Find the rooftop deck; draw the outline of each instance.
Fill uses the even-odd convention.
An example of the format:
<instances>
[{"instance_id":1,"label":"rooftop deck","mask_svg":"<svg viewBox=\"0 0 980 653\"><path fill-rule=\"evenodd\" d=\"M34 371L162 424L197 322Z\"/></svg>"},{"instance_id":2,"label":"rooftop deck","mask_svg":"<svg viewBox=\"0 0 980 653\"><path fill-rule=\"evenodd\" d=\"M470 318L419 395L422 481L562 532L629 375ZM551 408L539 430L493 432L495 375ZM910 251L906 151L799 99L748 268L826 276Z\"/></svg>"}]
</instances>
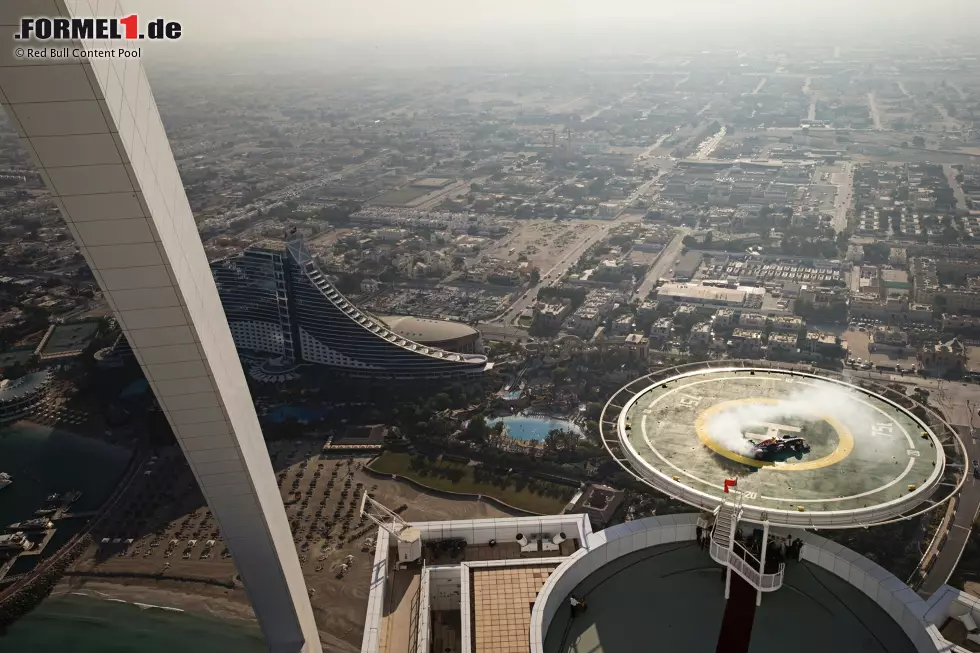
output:
<instances>
[{"instance_id":1,"label":"rooftop deck","mask_svg":"<svg viewBox=\"0 0 980 653\"><path fill-rule=\"evenodd\" d=\"M724 571L691 541L659 546L623 556L587 577L572 593L587 599L587 610L572 620L567 603L560 608L550 625L545 641L545 653L625 653L635 651L715 651L725 610ZM749 653L823 653L830 651L873 653L913 653L916 649L897 623L883 610L857 588L808 562L788 564L784 588L774 595L764 597L753 622Z\"/></svg>"},{"instance_id":2,"label":"rooftop deck","mask_svg":"<svg viewBox=\"0 0 980 653\"><path fill-rule=\"evenodd\" d=\"M529 649L528 632L532 605L538 592L557 564L527 565L528 560L567 557L580 547L577 537L561 542L556 551L522 551L519 543L472 544L453 552L428 545L423 548L424 565L428 567L460 566L464 563L514 561L516 565L506 565L471 569L473 632L476 653L526 653ZM389 559L389 570L380 630L380 653L414 653L420 621L419 612L423 602L421 577L424 567L420 564L413 564L403 569L396 569L397 556L392 551ZM433 617L433 643L453 636L452 628L446 626L446 617Z\"/></svg>"},{"instance_id":3,"label":"rooftop deck","mask_svg":"<svg viewBox=\"0 0 980 653\"><path fill-rule=\"evenodd\" d=\"M531 609L542 587L557 565L548 564L514 567L483 568L471 570L471 588L473 603L473 613L474 653L530 653L529 637Z\"/></svg>"}]
</instances>

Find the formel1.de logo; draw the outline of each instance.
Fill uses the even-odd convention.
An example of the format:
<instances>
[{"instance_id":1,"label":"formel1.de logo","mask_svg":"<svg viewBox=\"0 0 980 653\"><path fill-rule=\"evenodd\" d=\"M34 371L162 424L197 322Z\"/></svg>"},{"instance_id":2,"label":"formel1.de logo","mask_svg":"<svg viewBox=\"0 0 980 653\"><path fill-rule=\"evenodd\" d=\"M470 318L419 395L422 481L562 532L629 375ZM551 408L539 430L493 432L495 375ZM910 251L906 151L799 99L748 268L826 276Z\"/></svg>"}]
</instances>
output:
<instances>
[{"instance_id":1,"label":"formel1.de logo","mask_svg":"<svg viewBox=\"0 0 980 653\"><path fill-rule=\"evenodd\" d=\"M75 40L176 40L181 37L182 27L179 22L156 18L141 25L138 15L134 14L123 17L87 18L37 17L21 19L19 32L15 33L14 39L19 40L50 41Z\"/></svg>"}]
</instances>

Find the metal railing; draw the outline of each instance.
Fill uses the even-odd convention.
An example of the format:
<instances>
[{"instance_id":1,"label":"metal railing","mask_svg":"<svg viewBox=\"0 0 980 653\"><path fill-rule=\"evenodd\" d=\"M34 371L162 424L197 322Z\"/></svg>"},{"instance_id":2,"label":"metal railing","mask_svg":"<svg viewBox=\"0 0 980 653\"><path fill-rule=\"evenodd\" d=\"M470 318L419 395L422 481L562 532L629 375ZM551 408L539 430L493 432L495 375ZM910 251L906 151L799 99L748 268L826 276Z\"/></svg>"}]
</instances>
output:
<instances>
[{"instance_id":1,"label":"metal railing","mask_svg":"<svg viewBox=\"0 0 980 653\"><path fill-rule=\"evenodd\" d=\"M727 566L755 588L764 592L770 592L778 589L782 586L784 578L785 564L780 562L777 572L772 574L761 573L750 561L741 557L732 550L724 547L711 539L709 549L709 554L711 558L720 564Z\"/></svg>"},{"instance_id":2,"label":"metal railing","mask_svg":"<svg viewBox=\"0 0 980 653\"><path fill-rule=\"evenodd\" d=\"M709 543L709 553L710 557L721 565L728 566L728 563L730 554L730 550L713 539L711 539Z\"/></svg>"},{"instance_id":3,"label":"metal railing","mask_svg":"<svg viewBox=\"0 0 980 653\"><path fill-rule=\"evenodd\" d=\"M785 567L785 563L780 563L777 572L773 574L760 573L758 569L754 567L750 561L741 557L733 552L729 552L729 567L751 585L757 589L765 592L778 590L782 586Z\"/></svg>"}]
</instances>

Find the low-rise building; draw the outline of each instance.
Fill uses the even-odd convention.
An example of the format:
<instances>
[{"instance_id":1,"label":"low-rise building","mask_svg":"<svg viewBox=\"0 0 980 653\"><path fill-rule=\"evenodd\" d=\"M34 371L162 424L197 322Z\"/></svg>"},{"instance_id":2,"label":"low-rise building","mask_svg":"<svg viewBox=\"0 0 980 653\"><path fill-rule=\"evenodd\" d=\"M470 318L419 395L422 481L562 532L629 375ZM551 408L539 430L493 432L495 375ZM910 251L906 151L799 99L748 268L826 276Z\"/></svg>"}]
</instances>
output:
<instances>
[{"instance_id":1,"label":"low-rise building","mask_svg":"<svg viewBox=\"0 0 980 653\"><path fill-rule=\"evenodd\" d=\"M954 332L958 332L980 330L980 317L968 315L945 313L942 315L941 327L943 331Z\"/></svg>"},{"instance_id":2,"label":"low-rise building","mask_svg":"<svg viewBox=\"0 0 980 653\"><path fill-rule=\"evenodd\" d=\"M641 303L637 309L637 317L642 320L651 319L657 314L659 306L659 302L652 300L646 300Z\"/></svg>"},{"instance_id":3,"label":"low-rise building","mask_svg":"<svg viewBox=\"0 0 980 653\"><path fill-rule=\"evenodd\" d=\"M570 509L566 509L566 513L573 513L586 514L594 528L603 528L613 517L616 511L622 503L624 498L624 493L611 487L597 484L589 484L573 501Z\"/></svg>"},{"instance_id":4,"label":"low-rise building","mask_svg":"<svg viewBox=\"0 0 980 653\"><path fill-rule=\"evenodd\" d=\"M957 313L968 312L975 313L980 312L980 285L968 279L966 285L944 285L940 283L938 274L940 270L935 260L924 258L913 258L910 265L913 275L914 299L917 303L940 307L944 312ZM966 276L974 270L972 262L964 261L957 267L954 261L942 261L942 271Z\"/></svg>"},{"instance_id":5,"label":"low-rise building","mask_svg":"<svg viewBox=\"0 0 980 653\"><path fill-rule=\"evenodd\" d=\"M869 348L869 352L902 352L909 347L909 337L908 333L895 327L879 326L873 330L870 337Z\"/></svg>"},{"instance_id":6,"label":"low-rise building","mask_svg":"<svg viewBox=\"0 0 980 653\"><path fill-rule=\"evenodd\" d=\"M630 357L641 360L645 360L649 355L649 349L650 339L639 333L635 333L627 336L625 340L625 345Z\"/></svg>"},{"instance_id":7,"label":"low-rise building","mask_svg":"<svg viewBox=\"0 0 980 653\"><path fill-rule=\"evenodd\" d=\"M834 290L823 289L818 287L803 287L799 294L799 299L812 305L818 309L824 310L832 308L837 305L846 304L848 297L842 289Z\"/></svg>"},{"instance_id":8,"label":"low-rise building","mask_svg":"<svg viewBox=\"0 0 980 653\"><path fill-rule=\"evenodd\" d=\"M795 356L798 352L798 335L785 332L773 332L769 337L766 353L769 358L783 359Z\"/></svg>"},{"instance_id":9,"label":"low-rise building","mask_svg":"<svg viewBox=\"0 0 980 653\"><path fill-rule=\"evenodd\" d=\"M920 367L930 373L938 376L959 375L966 371L967 355L966 346L955 338L949 341L942 343L920 348L917 357Z\"/></svg>"},{"instance_id":10,"label":"low-rise building","mask_svg":"<svg viewBox=\"0 0 980 653\"><path fill-rule=\"evenodd\" d=\"M693 278L701 264L703 259L701 252L695 251L689 251L681 257L676 266L673 275L675 280L682 281L688 281Z\"/></svg>"},{"instance_id":11,"label":"low-rise building","mask_svg":"<svg viewBox=\"0 0 980 653\"><path fill-rule=\"evenodd\" d=\"M615 319L612 323L612 331L613 335L625 335L630 334L633 330L633 319L632 315L626 314Z\"/></svg>"},{"instance_id":12,"label":"low-rise building","mask_svg":"<svg viewBox=\"0 0 980 653\"><path fill-rule=\"evenodd\" d=\"M928 304L938 306L944 310L952 312L980 312L980 290L974 285L972 286L945 286L935 289L932 293L932 301Z\"/></svg>"},{"instance_id":13,"label":"low-rise building","mask_svg":"<svg viewBox=\"0 0 980 653\"><path fill-rule=\"evenodd\" d=\"M761 304L761 299L765 292L764 288L752 287L746 287L732 288L694 283L665 283L658 291L657 298L661 301L665 301L677 304L687 304L739 308L752 303L748 301L751 296L757 296L757 303Z\"/></svg>"},{"instance_id":14,"label":"low-rise building","mask_svg":"<svg viewBox=\"0 0 980 653\"><path fill-rule=\"evenodd\" d=\"M729 351L734 355L750 358L757 358L761 356L763 345L763 334L762 330L756 329L747 329L739 327L735 329L728 344Z\"/></svg>"},{"instance_id":15,"label":"low-rise building","mask_svg":"<svg viewBox=\"0 0 980 653\"><path fill-rule=\"evenodd\" d=\"M571 313L571 302L564 298L561 302L551 303L540 302L535 304L533 322L537 327L549 330L556 330L560 328L565 319Z\"/></svg>"},{"instance_id":16,"label":"low-rise building","mask_svg":"<svg viewBox=\"0 0 980 653\"><path fill-rule=\"evenodd\" d=\"M669 341L671 337L673 329L673 323L670 317L664 317L657 319L651 326L649 338L659 344Z\"/></svg>"},{"instance_id":17,"label":"low-rise building","mask_svg":"<svg viewBox=\"0 0 980 653\"><path fill-rule=\"evenodd\" d=\"M43 361L61 360L80 356L96 338L99 328L99 322L92 320L82 322L51 325L38 345L34 353Z\"/></svg>"},{"instance_id":18,"label":"low-rise building","mask_svg":"<svg viewBox=\"0 0 980 653\"><path fill-rule=\"evenodd\" d=\"M876 295L865 293L858 293L851 296L849 303L849 317L853 320L878 320L895 324L913 323L918 324L926 324L932 321L933 312L931 306L910 302L908 296L891 296L885 299L881 299Z\"/></svg>"},{"instance_id":19,"label":"low-rise building","mask_svg":"<svg viewBox=\"0 0 980 653\"><path fill-rule=\"evenodd\" d=\"M763 330L767 324L767 318L759 313L742 313L738 319L738 326L743 329L750 329Z\"/></svg>"},{"instance_id":20,"label":"low-rise building","mask_svg":"<svg viewBox=\"0 0 980 653\"><path fill-rule=\"evenodd\" d=\"M596 311L592 310L583 310L580 308L569 318L565 328L574 334L584 338L591 337L602 321L600 314Z\"/></svg>"},{"instance_id":21,"label":"low-rise building","mask_svg":"<svg viewBox=\"0 0 980 653\"><path fill-rule=\"evenodd\" d=\"M802 318L795 316L780 316L773 319L772 324L773 330L775 331L791 333L799 333L802 329L804 325Z\"/></svg>"},{"instance_id":22,"label":"low-rise building","mask_svg":"<svg viewBox=\"0 0 980 653\"><path fill-rule=\"evenodd\" d=\"M690 320L696 317L698 313L698 308L693 305L682 305L675 310L673 316L673 320L675 324L685 323Z\"/></svg>"},{"instance_id":23,"label":"low-rise building","mask_svg":"<svg viewBox=\"0 0 980 653\"><path fill-rule=\"evenodd\" d=\"M688 341L689 347L693 349L701 349L709 347L714 343L714 335L711 322L702 322L695 325L691 330Z\"/></svg>"},{"instance_id":24,"label":"low-rise building","mask_svg":"<svg viewBox=\"0 0 980 653\"><path fill-rule=\"evenodd\" d=\"M845 350L840 338L832 333L811 330L806 333L804 345L804 351L812 355L825 358L839 358L843 356Z\"/></svg>"},{"instance_id":25,"label":"low-rise building","mask_svg":"<svg viewBox=\"0 0 980 653\"><path fill-rule=\"evenodd\" d=\"M717 310L714 315L712 323L714 328L719 329L725 329L732 328L736 324L738 319L734 310L726 308L722 308Z\"/></svg>"}]
</instances>

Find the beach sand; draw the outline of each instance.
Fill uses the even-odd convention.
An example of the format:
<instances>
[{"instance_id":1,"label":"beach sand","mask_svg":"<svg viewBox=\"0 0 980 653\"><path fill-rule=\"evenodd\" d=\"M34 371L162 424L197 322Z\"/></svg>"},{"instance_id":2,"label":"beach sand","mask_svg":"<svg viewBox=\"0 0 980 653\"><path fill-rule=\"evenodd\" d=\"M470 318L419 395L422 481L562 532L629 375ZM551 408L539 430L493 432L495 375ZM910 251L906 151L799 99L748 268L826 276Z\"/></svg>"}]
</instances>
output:
<instances>
[{"instance_id":1,"label":"beach sand","mask_svg":"<svg viewBox=\"0 0 980 653\"><path fill-rule=\"evenodd\" d=\"M201 595L202 588L195 584L192 595L164 585L168 582L162 581L156 586L76 578L67 578L57 585L51 596L66 595L82 595L97 599L119 601L163 608L172 608L234 623L242 623L257 626L252 609L242 589L227 590L222 588L207 588L207 595ZM323 650L345 653L358 653L359 647L339 639L335 635L321 630L320 637Z\"/></svg>"},{"instance_id":2,"label":"beach sand","mask_svg":"<svg viewBox=\"0 0 980 653\"><path fill-rule=\"evenodd\" d=\"M84 595L96 598L146 604L155 606L179 609L225 620L255 623L254 614L242 590L224 590L240 593L242 597L203 596L199 593L195 594L183 593L169 588L117 583L74 578L66 578L56 586L51 596L63 594Z\"/></svg>"}]
</instances>

